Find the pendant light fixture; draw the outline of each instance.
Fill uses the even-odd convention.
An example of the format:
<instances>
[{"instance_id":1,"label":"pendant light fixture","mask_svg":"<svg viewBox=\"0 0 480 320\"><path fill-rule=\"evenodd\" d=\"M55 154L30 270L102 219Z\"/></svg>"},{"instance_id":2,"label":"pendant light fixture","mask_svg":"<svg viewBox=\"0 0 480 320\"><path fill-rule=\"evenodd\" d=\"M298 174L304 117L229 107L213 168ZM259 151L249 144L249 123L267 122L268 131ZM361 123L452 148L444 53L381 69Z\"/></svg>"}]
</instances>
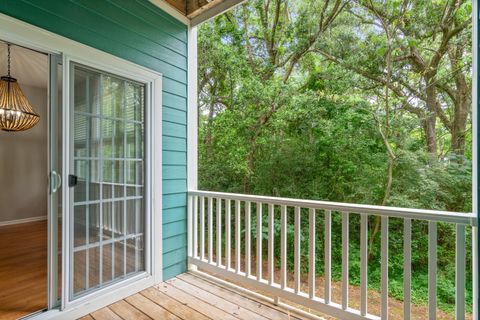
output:
<instances>
[{"instance_id":1,"label":"pendant light fixture","mask_svg":"<svg viewBox=\"0 0 480 320\"><path fill-rule=\"evenodd\" d=\"M0 129L4 131L22 131L30 129L38 123L40 118L38 114L36 113L23 93L16 79L11 76L10 71L11 67L10 48L11 44L8 44L8 75L0 77Z\"/></svg>"}]
</instances>

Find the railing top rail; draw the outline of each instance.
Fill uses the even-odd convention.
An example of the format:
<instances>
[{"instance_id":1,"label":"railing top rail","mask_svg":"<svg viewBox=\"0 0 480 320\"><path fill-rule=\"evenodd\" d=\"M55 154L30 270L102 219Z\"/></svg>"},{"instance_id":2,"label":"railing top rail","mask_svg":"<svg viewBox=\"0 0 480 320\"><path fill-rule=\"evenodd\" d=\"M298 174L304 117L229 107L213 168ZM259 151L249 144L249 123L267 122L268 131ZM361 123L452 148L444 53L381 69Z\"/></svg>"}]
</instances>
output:
<instances>
[{"instance_id":1,"label":"railing top rail","mask_svg":"<svg viewBox=\"0 0 480 320\"><path fill-rule=\"evenodd\" d=\"M286 198L241 194L196 190L190 190L188 194L196 196L212 197L225 199L265 203L295 207L311 208L336 211L341 212L360 213L401 218L409 218L417 220L423 220L454 223L477 226L477 218L475 214L432 210L392 207L371 205L344 203L324 201Z\"/></svg>"}]
</instances>

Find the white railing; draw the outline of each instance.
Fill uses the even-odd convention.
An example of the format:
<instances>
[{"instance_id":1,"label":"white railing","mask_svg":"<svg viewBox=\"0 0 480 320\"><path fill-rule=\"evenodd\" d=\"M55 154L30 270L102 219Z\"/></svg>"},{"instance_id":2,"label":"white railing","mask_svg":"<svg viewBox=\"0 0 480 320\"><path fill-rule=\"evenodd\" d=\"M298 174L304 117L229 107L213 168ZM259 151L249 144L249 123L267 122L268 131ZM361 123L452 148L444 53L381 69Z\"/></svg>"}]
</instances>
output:
<instances>
[{"instance_id":1,"label":"white railing","mask_svg":"<svg viewBox=\"0 0 480 320\"><path fill-rule=\"evenodd\" d=\"M412 240L411 235L412 221L428 221L428 319L436 319L437 305L437 224L441 222L456 224L456 291L455 295L456 319L465 319L466 236L466 228L472 228L473 277L476 282L476 250L477 218L473 214L329 202L246 195L204 191L189 191L189 242L189 264L250 288L260 290L274 297L275 301L284 299L341 319L388 319L388 285L389 218L403 218L404 290L404 319L411 319L411 283L412 273L411 262ZM375 315L368 312L368 284L369 216L380 216L381 284L381 315ZM349 305L349 255L351 218L355 215L360 215L360 306L359 311ZM332 218L335 214L341 216L342 275L341 301L334 302L332 295ZM316 250L315 245L317 237L316 219L323 218L324 255L324 294L320 298L316 292ZM301 277L301 224L303 215L308 215L308 281ZM287 249L289 216L293 212L293 245L294 251L293 286L288 286ZM267 277L263 271L263 214L267 214ZM280 215L280 257L274 257L275 215ZM252 207L256 212L256 252L252 260ZM280 266L278 281L275 277L275 262ZM476 312L476 292L474 288L474 315ZM232 221L232 211L236 217ZM234 230L232 239L232 223ZM243 255L241 248L244 243Z\"/></svg>"}]
</instances>

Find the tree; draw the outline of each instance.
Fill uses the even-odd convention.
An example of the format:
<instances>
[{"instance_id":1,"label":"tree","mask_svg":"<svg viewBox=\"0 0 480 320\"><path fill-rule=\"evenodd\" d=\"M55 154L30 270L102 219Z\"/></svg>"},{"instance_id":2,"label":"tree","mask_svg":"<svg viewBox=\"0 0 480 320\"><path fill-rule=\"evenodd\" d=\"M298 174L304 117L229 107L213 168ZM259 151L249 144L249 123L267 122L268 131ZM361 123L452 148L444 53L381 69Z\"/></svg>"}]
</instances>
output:
<instances>
[{"instance_id":1,"label":"tree","mask_svg":"<svg viewBox=\"0 0 480 320\"><path fill-rule=\"evenodd\" d=\"M471 88L470 81L464 71L470 69L470 61L465 58L472 50L465 38L471 34L471 1L405 1L357 0L348 12L354 20L353 24L360 23L364 28L354 32L351 38L354 44L338 49L335 43L326 50L322 47L317 49L325 58L361 75L379 86L388 85L393 93L403 100L403 109L416 115L422 122L428 152L434 157L438 157L436 124L438 118L451 134L451 150L463 156L465 148L465 134L471 101L469 99ZM380 59L389 52L393 55L393 72L388 82L385 61ZM395 26L395 30L389 37L390 44L385 39L385 25ZM368 38L368 47L363 43ZM392 45L391 51L386 49Z\"/></svg>"},{"instance_id":2,"label":"tree","mask_svg":"<svg viewBox=\"0 0 480 320\"><path fill-rule=\"evenodd\" d=\"M467 212L471 210L471 159L470 102L471 75L470 8L466 0L353 0L349 1L319 0L253 0L203 25L199 34L200 141L199 182L202 189L310 199ZM438 297L441 308L449 308L451 292L455 286L452 276L455 271L455 230L449 225L439 224L439 253ZM419 250L412 254L415 271L412 276L413 297L417 303L424 303L428 264L423 253L427 249L426 223L413 223L412 236ZM402 298L402 222L392 218L389 223L390 237L390 295ZM379 221L371 218L369 234L370 244L369 285L379 288ZM332 247L333 277L341 277L341 249ZM332 241L341 240L341 222L334 217L332 224ZM349 225L353 234L360 233L359 221L353 213ZM352 241L351 256L358 256L360 249ZM358 273L352 272L352 283L359 282ZM319 260L317 274L322 274L322 264ZM353 258L351 269L359 268Z\"/></svg>"},{"instance_id":3,"label":"tree","mask_svg":"<svg viewBox=\"0 0 480 320\"><path fill-rule=\"evenodd\" d=\"M223 23L228 24L227 28L233 28L232 44L236 49L234 54L243 55L246 62L244 66L249 68L248 72L244 72L243 89L252 95L248 99L257 101L254 110L256 120L251 123L248 129L249 149L246 156L247 166L247 171L244 178L244 192L250 192L251 173L254 169L254 160L258 146L257 141L263 130L275 113L287 103L288 98L285 94L294 70L302 59L317 42L322 35L331 27L348 2L344 0L326 1L314 1L313 5L304 3L297 6L289 3L285 0L270 0L264 1L258 0L246 5L242 6L241 9L225 15L225 21L218 22L223 28ZM211 96L219 97L215 91L226 85L222 77L215 77L214 84L208 83L213 77L204 77L200 85L202 93L208 84L209 91L201 97L203 103ZM232 101L225 100L220 104L225 108L232 107ZM209 103L211 118L213 117L213 105L220 101L216 100ZM208 72L212 69L205 68L203 73Z\"/></svg>"}]
</instances>

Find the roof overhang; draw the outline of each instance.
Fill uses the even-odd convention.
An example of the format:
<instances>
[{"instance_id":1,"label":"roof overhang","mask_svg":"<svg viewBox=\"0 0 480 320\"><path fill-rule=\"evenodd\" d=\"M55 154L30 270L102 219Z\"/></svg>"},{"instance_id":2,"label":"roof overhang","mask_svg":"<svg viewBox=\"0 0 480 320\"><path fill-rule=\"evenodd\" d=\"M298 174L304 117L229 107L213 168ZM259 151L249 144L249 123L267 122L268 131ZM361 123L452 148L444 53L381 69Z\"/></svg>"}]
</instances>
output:
<instances>
[{"instance_id":1,"label":"roof overhang","mask_svg":"<svg viewBox=\"0 0 480 320\"><path fill-rule=\"evenodd\" d=\"M183 22L192 26L195 26L212 18L246 1L247 0L149 0L153 3L166 11L170 14Z\"/></svg>"}]
</instances>

